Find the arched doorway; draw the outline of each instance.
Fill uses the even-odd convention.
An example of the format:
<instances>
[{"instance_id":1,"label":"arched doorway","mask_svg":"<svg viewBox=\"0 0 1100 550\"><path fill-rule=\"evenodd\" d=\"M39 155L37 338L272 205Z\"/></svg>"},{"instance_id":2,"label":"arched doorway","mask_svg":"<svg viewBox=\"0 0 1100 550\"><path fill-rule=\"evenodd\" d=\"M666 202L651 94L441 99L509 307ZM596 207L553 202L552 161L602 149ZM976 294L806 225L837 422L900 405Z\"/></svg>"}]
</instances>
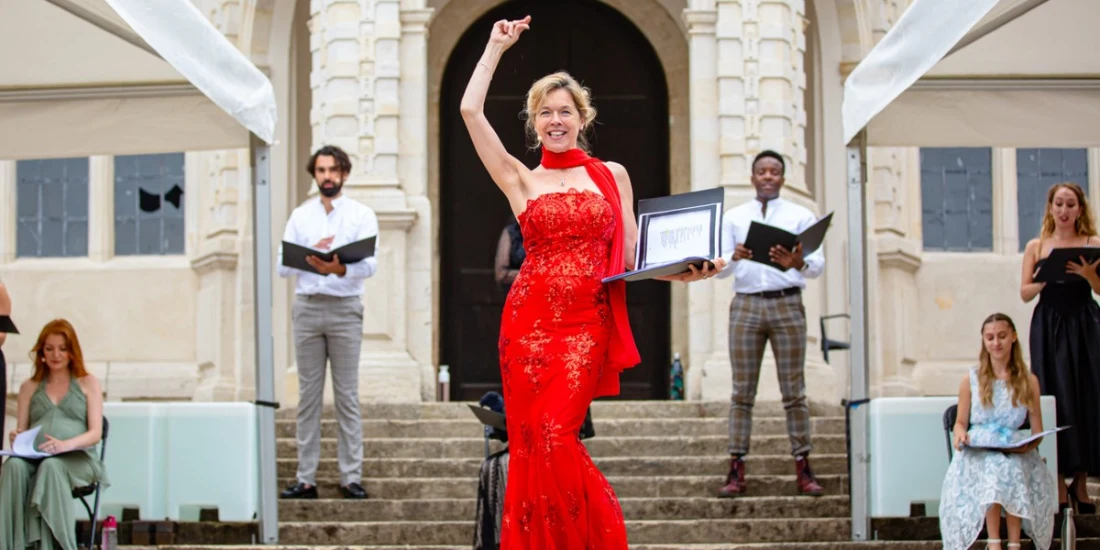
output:
<instances>
[{"instance_id":1,"label":"arched doorway","mask_svg":"<svg viewBox=\"0 0 1100 550\"><path fill-rule=\"evenodd\" d=\"M636 200L669 194L668 93L663 69L651 45L631 22L608 5L591 0L558 0L552 3L529 0L512 0L489 11L469 28L452 52L444 73L440 106L440 143L441 345L440 364L451 365L453 399L476 400L486 391L500 389L497 343L499 320L505 297L494 282L493 258L501 230L513 219L508 204L482 167L459 115L459 104L468 79L483 51L493 21L531 14L533 27L505 56L498 67L486 104L486 113L508 150L531 167L538 165L539 153L526 150L522 121L518 118L528 86L539 77L558 70L567 70L592 90L598 115L592 146L594 156L622 163L630 172ZM670 359L670 311L668 282L630 283L628 293L632 325L643 362L623 375L621 399L659 399L667 396L667 366Z\"/></svg>"}]
</instances>

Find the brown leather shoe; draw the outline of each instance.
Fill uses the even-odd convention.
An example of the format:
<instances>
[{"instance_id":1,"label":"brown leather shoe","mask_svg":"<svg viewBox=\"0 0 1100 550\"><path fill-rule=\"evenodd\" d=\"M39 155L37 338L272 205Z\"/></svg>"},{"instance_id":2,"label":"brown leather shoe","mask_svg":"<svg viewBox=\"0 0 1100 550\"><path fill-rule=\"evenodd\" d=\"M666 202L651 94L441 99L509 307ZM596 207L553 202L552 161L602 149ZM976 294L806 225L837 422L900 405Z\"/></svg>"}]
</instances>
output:
<instances>
[{"instance_id":1,"label":"brown leather shoe","mask_svg":"<svg viewBox=\"0 0 1100 550\"><path fill-rule=\"evenodd\" d=\"M812 471L807 456L800 459L796 459L795 463L796 469L796 474L797 492L802 495L815 496L821 496L823 493L823 488L818 482Z\"/></svg>"},{"instance_id":2,"label":"brown leather shoe","mask_svg":"<svg viewBox=\"0 0 1100 550\"><path fill-rule=\"evenodd\" d=\"M726 479L726 483L718 492L718 498L730 498L737 497L746 491L745 473L745 466L742 458L731 458L730 469Z\"/></svg>"}]
</instances>

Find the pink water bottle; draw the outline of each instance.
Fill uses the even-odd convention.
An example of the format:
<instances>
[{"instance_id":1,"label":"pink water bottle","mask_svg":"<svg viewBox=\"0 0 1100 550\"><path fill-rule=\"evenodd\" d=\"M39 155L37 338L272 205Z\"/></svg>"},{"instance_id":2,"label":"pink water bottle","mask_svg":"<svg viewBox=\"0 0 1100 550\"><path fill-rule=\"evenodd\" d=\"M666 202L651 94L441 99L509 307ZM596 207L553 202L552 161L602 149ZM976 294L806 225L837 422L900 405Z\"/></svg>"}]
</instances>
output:
<instances>
[{"instance_id":1,"label":"pink water bottle","mask_svg":"<svg viewBox=\"0 0 1100 550\"><path fill-rule=\"evenodd\" d=\"M117 519L113 516L109 516L102 522L102 529L101 550L117 550L118 543L117 524Z\"/></svg>"}]
</instances>

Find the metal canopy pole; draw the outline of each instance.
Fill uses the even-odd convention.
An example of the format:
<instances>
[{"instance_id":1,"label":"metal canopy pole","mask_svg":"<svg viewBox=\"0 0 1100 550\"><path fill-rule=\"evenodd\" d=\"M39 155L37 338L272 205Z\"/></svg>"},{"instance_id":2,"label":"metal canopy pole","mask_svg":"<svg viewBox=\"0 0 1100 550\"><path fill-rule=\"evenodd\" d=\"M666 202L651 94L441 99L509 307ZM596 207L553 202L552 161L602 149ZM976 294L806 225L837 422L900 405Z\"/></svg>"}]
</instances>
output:
<instances>
[{"instance_id":1,"label":"metal canopy pole","mask_svg":"<svg viewBox=\"0 0 1100 550\"><path fill-rule=\"evenodd\" d=\"M260 512L259 517L261 540L262 544L278 544L277 482L275 426L275 410L279 405L275 402L272 315L272 284L273 262L272 258L270 146L254 134L250 134L250 150L253 190L254 305L256 359L256 400L258 429L259 457Z\"/></svg>"},{"instance_id":2,"label":"metal canopy pole","mask_svg":"<svg viewBox=\"0 0 1100 550\"><path fill-rule=\"evenodd\" d=\"M866 210L865 200L866 130L862 130L847 146L848 273L850 309L850 367L848 407L847 414L850 439L849 454L849 481L852 541L866 541L871 539L869 504L870 491L868 425L869 414L867 408L869 389L868 379L867 306Z\"/></svg>"}]
</instances>

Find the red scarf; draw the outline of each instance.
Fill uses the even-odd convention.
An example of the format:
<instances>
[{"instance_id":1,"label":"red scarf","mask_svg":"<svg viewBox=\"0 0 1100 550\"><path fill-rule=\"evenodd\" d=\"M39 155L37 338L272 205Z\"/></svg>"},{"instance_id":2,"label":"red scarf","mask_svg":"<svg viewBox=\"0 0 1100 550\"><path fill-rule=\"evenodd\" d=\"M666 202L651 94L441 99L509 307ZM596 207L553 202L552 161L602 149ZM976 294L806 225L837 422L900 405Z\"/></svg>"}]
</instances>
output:
<instances>
[{"instance_id":1,"label":"red scarf","mask_svg":"<svg viewBox=\"0 0 1100 550\"><path fill-rule=\"evenodd\" d=\"M603 196L611 203L614 217L614 228L606 277L617 275L625 271L624 237L625 233L622 217L621 198L617 184L611 172L603 162L576 148L563 153L554 153L543 148L541 165L548 169L566 169L583 165ZM619 375L624 370L636 366L641 360L635 343L627 314L625 281L619 280L608 284L612 321L611 333L607 360L596 387L595 397L616 395L620 392Z\"/></svg>"}]
</instances>

